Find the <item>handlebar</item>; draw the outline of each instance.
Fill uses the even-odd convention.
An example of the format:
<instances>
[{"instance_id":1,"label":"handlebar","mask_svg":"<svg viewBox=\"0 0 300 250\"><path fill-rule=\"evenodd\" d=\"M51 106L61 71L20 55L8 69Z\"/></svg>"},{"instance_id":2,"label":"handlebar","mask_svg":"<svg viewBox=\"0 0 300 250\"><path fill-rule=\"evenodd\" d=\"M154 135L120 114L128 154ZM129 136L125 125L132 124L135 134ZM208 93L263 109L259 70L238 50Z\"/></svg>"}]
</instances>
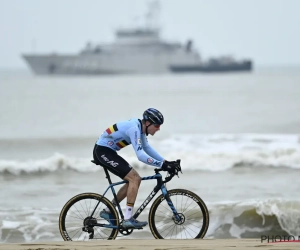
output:
<instances>
[{"instance_id":1,"label":"handlebar","mask_svg":"<svg viewBox=\"0 0 300 250\"><path fill-rule=\"evenodd\" d=\"M180 170L181 174L182 172L180 164L181 160L179 158L177 161L176 159L177 166L175 167L175 171L170 173L169 171L169 173L170 175L166 177L164 181L163 182L163 183L167 183L167 182L171 181L174 176L177 175L178 179L179 177L178 173ZM160 168L157 168L154 170L156 174L162 171L166 171Z\"/></svg>"}]
</instances>

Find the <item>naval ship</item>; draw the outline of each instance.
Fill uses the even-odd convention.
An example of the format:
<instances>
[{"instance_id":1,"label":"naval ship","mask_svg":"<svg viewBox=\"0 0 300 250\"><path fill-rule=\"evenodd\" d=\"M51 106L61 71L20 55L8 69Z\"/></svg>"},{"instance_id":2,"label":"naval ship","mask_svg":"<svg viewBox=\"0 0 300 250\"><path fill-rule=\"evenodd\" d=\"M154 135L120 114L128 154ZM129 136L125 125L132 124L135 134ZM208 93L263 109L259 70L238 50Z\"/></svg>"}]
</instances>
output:
<instances>
[{"instance_id":1,"label":"naval ship","mask_svg":"<svg viewBox=\"0 0 300 250\"><path fill-rule=\"evenodd\" d=\"M87 43L86 47L76 54L59 54L55 53L49 54L23 54L22 56L35 74L40 75L105 75L128 74L147 74L170 73L201 72L211 72L250 71L253 63L249 60L237 61L230 58L213 58L206 61L202 61L198 52L193 47L193 43L190 39L185 45L178 42L168 42L161 39L159 28L148 25L141 28L123 28L115 31L115 41L109 44L98 45L92 46L91 43ZM146 16L154 17L156 15L152 13ZM155 11L153 8L149 11Z\"/></svg>"}]
</instances>

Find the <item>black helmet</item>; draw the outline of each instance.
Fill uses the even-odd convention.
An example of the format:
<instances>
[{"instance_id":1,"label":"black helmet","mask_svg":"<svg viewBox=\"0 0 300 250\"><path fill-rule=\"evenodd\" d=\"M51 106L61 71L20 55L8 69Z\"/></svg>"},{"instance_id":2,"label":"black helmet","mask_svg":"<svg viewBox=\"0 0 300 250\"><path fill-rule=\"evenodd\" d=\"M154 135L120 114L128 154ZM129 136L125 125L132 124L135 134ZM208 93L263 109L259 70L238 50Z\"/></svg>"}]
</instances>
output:
<instances>
[{"instance_id":1,"label":"black helmet","mask_svg":"<svg viewBox=\"0 0 300 250\"><path fill-rule=\"evenodd\" d=\"M146 110L143 114L143 118L145 121L149 121L152 124L156 124L160 125L163 124L164 120L164 118L162 114L158 110L153 108L150 108Z\"/></svg>"}]
</instances>

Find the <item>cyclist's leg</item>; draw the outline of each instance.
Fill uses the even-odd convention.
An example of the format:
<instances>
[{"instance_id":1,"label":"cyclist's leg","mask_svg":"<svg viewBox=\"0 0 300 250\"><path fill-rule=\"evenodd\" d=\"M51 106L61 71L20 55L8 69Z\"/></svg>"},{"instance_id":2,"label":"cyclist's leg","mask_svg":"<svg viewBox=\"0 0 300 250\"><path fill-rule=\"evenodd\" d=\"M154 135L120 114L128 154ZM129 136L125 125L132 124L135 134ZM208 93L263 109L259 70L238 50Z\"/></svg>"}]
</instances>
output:
<instances>
[{"instance_id":1,"label":"cyclist's leg","mask_svg":"<svg viewBox=\"0 0 300 250\"><path fill-rule=\"evenodd\" d=\"M132 168L127 161L125 161L122 157L117 154L117 152L107 147L96 145L95 145L93 153L94 161L102 163L100 164L106 166L109 171L122 179L130 172Z\"/></svg>"},{"instance_id":2,"label":"cyclist's leg","mask_svg":"<svg viewBox=\"0 0 300 250\"><path fill-rule=\"evenodd\" d=\"M93 151L94 160L101 163L101 164L106 166L109 171L122 179L132 170L132 168L127 161L120 156L113 150L109 148L101 146L95 145L94 152ZM120 202L127 196L127 192L129 184L125 183L120 189L117 194L118 203L119 202ZM112 202L115 206L117 204L116 203L113 198Z\"/></svg>"},{"instance_id":3,"label":"cyclist's leg","mask_svg":"<svg viewBox=\"0 0 300 250\"><path fill-rule=\"evenodd\" d=\"M127 220L131 218L132 217L133 209L136 199L139 187L141 182L141 178L137 172L133 169L124 177L124 179L129 181L129 184L127 190L127 203L125 216L125 220Z\"/></svg>"},{"instance_id":4,"label":"cyclist's leg","mask_svg":"<svg viewBox=\"0 0 300 250\"><path fill-rule=\"evenodd\" d=\"M141 182L141 178L137 172L133 169L123 178L123 179L128 181L129 183L124 184L119 190L117 193L117 199L119 203L126 197L127 197L127 205L129 204L133 206L136 200L137 195L139 187ZM127 219L131 218L132 215L129 216L131 217L125 216L125 219ZM112 202L115 206L116 204L116 203L113 198Z\"/></svg>"},{"instance_id":5,"label":"cyclist's leg","mask_svg":"<svg viewBox=\"0 0 300 250\"><path fill-rule=\"evenodd\" d=\"M138 190L141 180L141 178L137 172L131 167L127 161L120 156L113 150L109 148L101 146L95 145L94 152L94 160L97 161L106 166L109 171L118 176L122 179L126 180L130 183L124 185L117 193L117 198L119 202L127 196L127 203L125 217L126 222L128 227L136 228L140 228L148 223L146 222L138 222L132 218L133 207L135 202Z\"/></svg>"},{"instance_id":6,"label":"cyclist's leg","mask_svg":"<svg viewBox=\"0 0 300 250\"><path fill-rule=\"evenodd\" d=\"M129 184L130 183L127 183L125 184L121 187L117 193L117 199L119 203L127 196L127 192ZM114 199L113 198L112 203L116 205L116 203Z\"/></svg>"},{"instance_id":7,"label":"cyclist's leg","mask_svg":"<svg viewBox=\"0 0 300 250\"><path fill-rule=\"evenodd\" d=\"M126 210L124 218L123 227L129 229L131 228L140 229L148 224L147 221L142 222L138 221L132 217L133 213L134 203L135 203L139 187L141 182L141 178L137 172L133 169L124 177L124 179L129 181L129 183L127 191L127 201Z\"/></svg>"},{"instance_id":8,"label":"cyclist's leg","mask_svg":"<svg viewBox=\"0 0 300 250\"><path fill-rule=\"evenodd\" d=\"M132 169L132 168L127 161L120 156L113 150L109 148L103 146L95 145L93 153L94 159L95 161L100 163L103 165L105 165L110 172L116 175L122 179L124 179L127 175ZM129 184L130 183L125 183L120 189L117 193L117 198L118 202L120 202L127 196L127 192ZM112 202L115 206L117 202L114 199L113 198Z\"/></svg>"}]
</instances>

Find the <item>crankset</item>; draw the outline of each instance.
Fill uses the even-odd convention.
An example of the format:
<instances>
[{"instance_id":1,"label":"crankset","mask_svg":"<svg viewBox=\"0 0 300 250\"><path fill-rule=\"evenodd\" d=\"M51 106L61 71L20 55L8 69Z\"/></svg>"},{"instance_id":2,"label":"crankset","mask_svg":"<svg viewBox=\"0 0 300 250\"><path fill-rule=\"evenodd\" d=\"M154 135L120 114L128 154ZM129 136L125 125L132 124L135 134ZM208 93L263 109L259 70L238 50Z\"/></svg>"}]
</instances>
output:
<instances>
[{"instance_id":1,"label":"crankset","mask_svg":"<svg viewBox=\"0 0 300 250\"><path fill-rule=\"evenodd\" d=\"M117 230L119 230L119 232L125 236L126 236L130 235L133 231L133 229L126 229L122 227L121 227Z\"/></svg>"}]
</instances>

